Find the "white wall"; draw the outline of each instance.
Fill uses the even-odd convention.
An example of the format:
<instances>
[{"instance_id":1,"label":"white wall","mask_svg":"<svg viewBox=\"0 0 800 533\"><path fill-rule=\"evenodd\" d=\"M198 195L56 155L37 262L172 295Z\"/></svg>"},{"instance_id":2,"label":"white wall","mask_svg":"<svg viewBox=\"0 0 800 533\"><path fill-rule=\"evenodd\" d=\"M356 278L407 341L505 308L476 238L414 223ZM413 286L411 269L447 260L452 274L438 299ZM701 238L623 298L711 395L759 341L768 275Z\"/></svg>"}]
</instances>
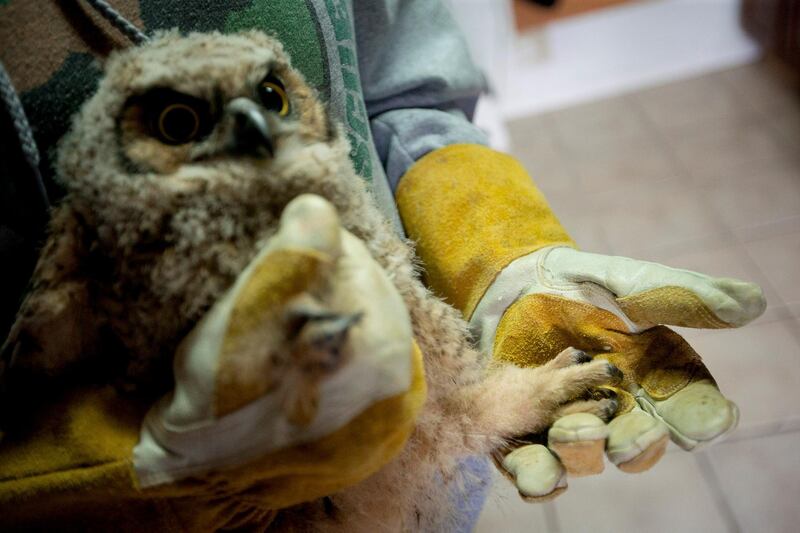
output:
<instances>
[{"instance_id":1,"label":"white wall","mask_svg":"<svg viewBox=\"0 0 800 533\"><path fill-rule=\"evenodd\" d=\"M738 22L739 0L654 0L637 2L600 10L554 22L541 29L516 36L509 0L448 0L457 19L464 29L476 62L485 70L496 92L496 110L506 119L550 110L753 61L759 54L758 48L741 30Z\"/></svg>"}]
</instances>

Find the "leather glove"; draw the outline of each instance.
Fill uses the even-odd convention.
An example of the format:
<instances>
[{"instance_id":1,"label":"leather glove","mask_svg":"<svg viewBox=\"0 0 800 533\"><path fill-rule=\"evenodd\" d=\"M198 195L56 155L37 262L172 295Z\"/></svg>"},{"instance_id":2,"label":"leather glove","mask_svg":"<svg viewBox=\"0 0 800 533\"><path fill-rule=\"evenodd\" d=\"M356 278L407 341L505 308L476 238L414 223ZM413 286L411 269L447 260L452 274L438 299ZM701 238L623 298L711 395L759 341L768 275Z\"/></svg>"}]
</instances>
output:
<instances>
[{"instance_id":1,"label":"leather glove","mask_svg":"<svg viewBox=\"0 0 800 533\"><path fill-rule=\"evenodd\" d=\"M624 372L620 386L586 393L589 401L576 403L573 411L554 423L547 436L520 436L520 442L537 442L500 451L496 463L515 482L523 498L534 500L552 497L566 489L566 473L585 475L602 471L604 449L612 462L627 472L644 471L659 460L669 437L688 450L719 438L736 425L739 410L720 393L697 353L677 334L660 324L714 328L740 326L761 314L766 304L758 286L729 279L718 279L641 261L579 252L523 168L511 157L477 145L454 145L434 151L417 162L402 179L396 193L402 220L424 264L427 281L436 292L462 311L478 334L483 349L494 358L525 366L542 365L569 345L587 352L587 356L608 359ZM602 419L614 417L607 426Z\"/></svg>"},{"instance_id":2,"label":"leather glove","mask_svg":"<svg viewBox=\"0 0 800 533\"><path fill-rule=\"evenodd\" d=\"M175 390L150 407L122 395L110 386L75 389L31 418L30 432L0 442L0 506L4 523L14 528L185 531L209 531L265 527L278 509L324 496L365 479L392 459L404 446L426 397L421 354L412 337L411 323L402 297L359 239L342 229L333 206L318 196L303 195L289 204L282 215L280 230L255 257L235 283L182 342L175 357Z\"/></svg>"},{"instance_id":3,"label":"leather glove","mask_svg":"<svg viewBox=\"0 0 800 533\"><path fill-rule=\"evenodd\" d=\"M549 453L542 443L519 447L501 460L502 467L513 475L522 495L531 498L545 497L565 487L564 472L577 476L602 472L604 448L609 460L625 472L641 472L654 465L663 454L669 437L682 448L690 451L719 439L734 428L738 420L737 406L722 395L697 353L678 334L661 324L703 328L739 327L763 313L764 299L758 286L730 279L716 278L642 261L587 253L564 247L547 247L515 261L498 276L473 314L472 322L486 348L496 358L524 366L543 364L563 347L574 346L593 357L607 359L623 371L622 383L607 392L617 406L608 426L595 414L577 413L564 416L551 427L546 443Z\"/></svg>"},{"instance_id":4,"label":"leather glove","mask_svg":"<svg viewBox=\"0 0 800 533\"><path fill-rule=\"evenodd\" d=\"M150 410L134 453L134 467L141 485L152 486L218 470L228 485L246 486L251 481L263 487L275 482L274 490L260 496L273 510L327 495L359 481L378 470L401 449L412 428L425 393L420 389L421 356L412 339L410 319L402 297L360 240L342 228L332 205L319 196L303 195L290 202L282 215L280 231L248 266L228 293L209 311L178 350L175 363L176 390ZM303 444L303 454L291 450Z\"/></svg>"}]
</instances>

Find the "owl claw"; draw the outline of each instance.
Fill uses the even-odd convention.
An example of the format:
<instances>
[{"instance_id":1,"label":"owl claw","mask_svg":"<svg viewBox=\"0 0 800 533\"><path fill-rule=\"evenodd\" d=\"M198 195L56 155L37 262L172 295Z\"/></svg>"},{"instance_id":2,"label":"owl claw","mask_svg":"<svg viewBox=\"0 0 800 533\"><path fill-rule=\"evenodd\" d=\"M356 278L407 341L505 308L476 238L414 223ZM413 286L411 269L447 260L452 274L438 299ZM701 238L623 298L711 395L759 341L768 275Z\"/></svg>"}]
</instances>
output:
<instances>
[{"instance_id":1,"label":"owl claw","mask_svg":"<svg viewBox=\"0 0 800 533\"><path fill-rule=\"evenodd\" d=\"M351 328L361 320L362 313L343 314L325 310L315 302L311 303L307 301L290 309L290 328L296 331L293 341L292 360L302 371L316 378L320 378L324 375L335 371L347 361L346 341Z\"/></svg>"},{"instance_id":2,"label":"owl claw","mask_svg":"<svg viewBox=\"0 0 800 533\"><path fill-rule=\"evenodd\" d=\"M362 319L363 312L345 313L331 310L310 294L306 293L297 297L287 305L285 313L286 335L289 357L285 360L286 374L284 379L285 395L283 402L283 410L288 421L295 426L307 426L315 417L318 411L320 396L320 387L323 380L343 367L349 361L351 353L348 347L348 336L353 327Z\"/></svg>"},{"instance_id":3,"label":"owl claw","mask_svg":"<svg viewBox=\"0 0 800 533\"><path fill-rule=\"evenodd\" d=\"M320 383L324 377L338 371L349 359L349 352L346 347L348 335L352 327L362 319L362 313L341 314L327 310L310 297L306 296L301 298L288 310L291 345L289 380L293 383L288 389L284 404L284 410L290 423L299 426L306 426L313 420L318 410L320 387Z\"/></svg>"}]
</instances>

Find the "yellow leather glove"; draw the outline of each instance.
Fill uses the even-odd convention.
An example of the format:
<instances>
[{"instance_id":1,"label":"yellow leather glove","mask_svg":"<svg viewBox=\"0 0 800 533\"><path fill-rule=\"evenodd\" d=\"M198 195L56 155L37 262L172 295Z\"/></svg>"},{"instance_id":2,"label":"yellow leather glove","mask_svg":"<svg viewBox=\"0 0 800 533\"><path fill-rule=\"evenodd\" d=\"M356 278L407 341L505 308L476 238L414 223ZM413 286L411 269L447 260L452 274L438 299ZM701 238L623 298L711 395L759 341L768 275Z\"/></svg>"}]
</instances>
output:
<instances>
[{"instance_id":1,"label":"yellow leather glove","mask_svg":"<svg viewBox=\"0 0 800 533\"><path fill-rule=\"evenodd\" d=\"M734 428L739 416L735 405L722 396L698 355L678 334L660 324L710 328L738 327L760 315L766 303L758 286L729 279L718 279L631 259L584 253L576 249L523 168L514 159L478 145L455 145L434 151L416 163L403 178L397 191L398 206L408 234L416 243L430 286L462 311L478 334L483 349L497 359L528 367L543 364L569 345L613 362L624 373L621 386L592 394L598 401L581 403L551 426L548 436L528 436L531 444L504 451L496 463L516 484L522 496L531 500L553 497L567 488L565 474L585 475L602 471L604 449L611 461L625 471L638 472L649 468L662 456L669 436L687 450L712 441ZM608 425L602 420L614 416Z\"/></svg>"},{"instance_id":2,"label":"yellow leather glove","mask_svg":"<svg viewBox=\"0 0 800 533\"><path fill-rule=\"evenodd\" d=\"M148 409L108 387L76 389L32 417L29 433L13 434L0 442L0 514L3 524L11 528L145 531L211 531L268 525L277 509L324 496L363 480L387 463L405 444L426 396L421 354L413 341L410 321L401 296L361 241L341 228L334 208L320 197L304 195L286 206L279 231L181 344L175 359L175 390Z\"/></svg>"}]
</instances>

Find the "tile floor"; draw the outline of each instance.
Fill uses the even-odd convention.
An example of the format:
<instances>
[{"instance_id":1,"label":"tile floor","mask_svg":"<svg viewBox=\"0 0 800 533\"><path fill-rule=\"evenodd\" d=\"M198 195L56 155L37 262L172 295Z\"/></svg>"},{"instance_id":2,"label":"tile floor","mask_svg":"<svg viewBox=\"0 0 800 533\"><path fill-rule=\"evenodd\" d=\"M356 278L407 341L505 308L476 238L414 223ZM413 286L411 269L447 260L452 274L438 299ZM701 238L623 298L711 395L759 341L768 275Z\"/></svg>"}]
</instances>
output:
<instances>
[{"instance_id":1,"label":"tile floor","mask_svg":"<svg viewBox=\"0 0 800 533\"><path fill-rule=\"evenodd\" d=\"M570 480L570 489L554 502L540 505L523 504L507 481L498 477L476 531L489 533L535 531L613 533L677 531L800 532L800 402L793 397L800 389L800 101L796 85L769 64L757 63L509 123L514 154L523 161L581 247L596 252L632 256L717 275L755 280L763 287L770 305L765 315L742 330L706 331L680 329L705 359L721 388L737 401L741 410L741 426L727 441L700 453L686 453L671 445L666 457L648 473L633 476L621 473L610 464L602 476Z\"/></svg>"}]
</instances>

